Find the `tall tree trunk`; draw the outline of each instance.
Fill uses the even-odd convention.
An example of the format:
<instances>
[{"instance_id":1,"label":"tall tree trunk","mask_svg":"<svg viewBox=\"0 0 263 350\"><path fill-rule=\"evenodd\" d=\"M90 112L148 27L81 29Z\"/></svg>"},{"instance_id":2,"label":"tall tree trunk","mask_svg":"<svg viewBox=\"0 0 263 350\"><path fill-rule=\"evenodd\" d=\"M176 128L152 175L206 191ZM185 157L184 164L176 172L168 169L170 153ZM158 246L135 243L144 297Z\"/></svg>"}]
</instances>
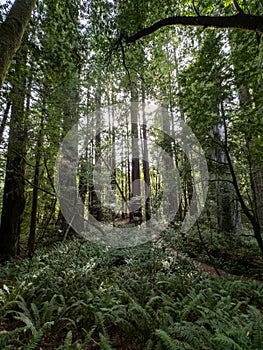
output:
<instances>
[{"instance_id":1,"label":"tall tree trunk","mask_svg":"<svg viewBox=\"0 0 263 350\"><path fill-rule=\"evenodd\" d=\"M117 213L115 208L116 202L116 190L117 186L116 179L117 174L116 167L116 151L115 147L116 135L115 120L114 111L112 114L112 128L110 129L112 134L112 143L111 162L111 192L110 190L111 196L110 201L113 206L112 213L112 217L113 227L114 225L115 217ZM123 194L123 189L121 186L120 188Z\"/></svg>"},{"instance_id":2,"label":"tall tree trunk","mask_svg":"<svg viewBox=\"0 0 263 350\"><path fill-rule=\"evenodd\" d=\"M85 206L88 188L88 161L87 156L88 158L87 151L85 155L80 161L79 178L79 195L83 203L83 206L81 211L80 214L84 219L85 215ZM83 221L83 230L84 228L84 221L83 219L80 221Z\"/></svg>"},{"instance_id":3,"label":"tall tree trunk","mask_svg":"<svg viewBox=\"0 0 263 350\"><path fill-rule=\"evenodd\" d=\"M150 182L149 161L148 149L147 130L147 122L145 116L145 111L143 108L143 125L142 130L143 136L142 134L143 140L143 170L145 186L145 216L146 222L151 219L151 210L150 189ZM145 95L143 90L143 103L145 103Z\"/></svg>"},{"instance_id":4,"label":"tall tree trunk","mask_svg":"<svg viewBox=\"0 0 263 350\"><path fill-rule=\"evenodd\" d=\"M66 93L67 93L63 107L64 116L63 123L63 130L66 131L74 124L70 132L72 132L71 139L67 139L67 143L63 143L63 152L64 156L62 161L63 165L60 171L60 185L65 194L65 198L60 197L60 207L63 208L61 218L61 230L63 231L64 241L69 233L81 232L83 229L83 224L80 211L81 203L79 203L78 198L79 190L77 184L78 151L78 129L76 124L78 116L78 108L79 94L78 87L75 82L70 88Z\"/></svg>"},{"instance_id":5,"label":"tall tree trunk","mask_svg":"<svg viewBox=\"0 0 263 350\"><path fill-rule=\"evenodd\" d=\"M5 76L8 70L14 56L16 52L20 47L22 38L24 34L26 28L30 20L32 11L36 4L37 0L16 0L9 13L5 21L1 24L0 29L0 89L4 82Z\"/></svg>"},{"instance_id":6,"label":"tall tree trunk","mask_svg":"<svg viewBox=\"0 0 263 350\"><path fill-rule=\"evenodd\" d=\"M254 199L255 215L262 235L263 229L263 162L255 157L256 158L252 160L252 166L251 171L252 169L251 175L252 189L254 193L253 195Z\"/></svg>"},{"instance_id":7,"label":"tall tree trunk","mask_svg":"<svg viewBox=\"0 0 263 350\"><path fill-rule=\"evenodd\" d=\"M44 115L42 114L41 118L40 127L37 140L36 149L35 172L34 170L33 190L32 205L31 214L30 229L28 241L28 254L29 258L32 258L34 254L35 248L35 239L36 231L37 215L38 197L39 175L40 168L41 154L41 150L43 139L42 135L43 133Z\"/></svg>"},{"instance_id":8,"label":"tall tree trunk","mask_svg":"<svg viewBox=\"0 0 263 350\"><path fill-rule=\"evenodd\" d=\"M100 112L101 104L101 94L100 87L99 87L96 92L95 96L96 110L96 123L95 148L95 162L94 166L99 159L101 155L101 135L100 131L101 125L101 110ZM103 216L100 199L99 198L95 189L94 183L93 182L93 178L91 179L90 190L90 204L89 211L96 220L101 221L103 220ZM100 166L97 166L96 169L97 172L100 172ZM97 190L101 190L98 187Z\"/></svg>"},{"instance_id":9,"label":"tall tree trunk","mask_svg":"<svg viewBox=\"0 0 263 350\"><path fill-rule=\"evenodd\" d=\"M14 84L11 96L12 108L11 112L9 136L6 169L3 198L3 204L1 217L0 238L0 257L5 260L11 257L15 257L17 253L20 234L20 228L21 216L23 212L25 204L24 191L24 184L25 162L27 137L24 106L26 91L26 78L22 76L26 60L26 53L21 51L17 66L17 72L18 80Z\"/></svg>"},{"instance_id":10,"label":"tall tree trunk","mask_svg":"<svg viewBox=\"0 0 263 350\"><path fill-rule=\"evenodd\" d=\"M244 36L234 32L229 32L229 41L231 49L232 62L234 66L234 72L241 72L234 75L236 88L239 93L239 99L242 122L244 124L243 135L245 140L248 160L248 170L250 178L251 195L246 202L239 192L237 191L240 204L244 213L251 223L254 232L254 236L263 256L263 241L262 237L263 227L263 170L262 154L259 150L258 145L259 140L261 144L262 135L261 131L262 125L262 114L261 110L262 102L262 79L259 70L256 74L252 74L251 68L254 68L255 56L251 61L251 52L260 58L260 50L257 42L252 40L249 44L244 56L240 59L240 49L244 43ZM238 187L235 179L234 184Z\"/></svg>"},{"instance_id":11,"label":"tall tree trunk","mask_svg":"<svg viewBox=\"0 0 263 350\"><path fill-rule=\"evenodd\" d=\"M216 145L213 152L214 152L213 156L214 160L218 163L218 167L216 173L217 183L216 181L217 203L218 231L226 233L235 232L239 232L241 228L241 217L237 198L235 189L233 185L230 181L231 180L231 176L229 172L229 166L227 158L222 148ZM214 129L214 136L215 140L220 142L224 142L225 134L228 131L223 131L223 127L218 125Z\"/></svg>"},{"instance_id":12,"label":"tall tree trunk","mask_svg":"<svg viewBox=\"0 0 263 350\"><path fill-rule=\"evenodd\" d=\"M131 221L135 223L136 225L142 223L142 213L141 202L140 195L141 197L140 174L140 169L139 148L138 141L139 141L138 118L138 109L135 103L138 101L138 97L137 93L136 88L132 86L131 95L131 100L132 104L131 109L131 119L132 151L132 196L130 210L131 208L131 218L130 216Z\"/></svg>"},{"instance_id":13,"label":"tall tree trunk","mask_svg":"<svg viewBox=\"0 0 263 350\"><path fill-rule=\"evenodd\" d=\"M262 238L263 226L263 163L261 158L255 151L257 148L257 135L254 135L248 127L246 134L246 144L248 151L248 157L249 167L250 179L252 194L252 199L251 206L253 210L253 214L255 222L253 225L254 233L259 245L262 244L262 250L263 248ZM253 103L251 98L248 86L245 83L239 95L239 97L241 106L246 114L246 107ZM248 123L253 125L254 121L249 116Z\"/></svg>"},{"instance_id":14,"label":"tall tree trunk","mask_svg":"<svg viewBox=\"0 0 263 350\"><path fill-rule=\"evenodd\" d=\"M163 174L163 183L167 193L165 194L166 200L163 208L164 214L171 224L175 223L177 209L179 205L179 201L180 197L178 189L174 186L175 180L174 175L176 172L174 161L174 153L173 140L170 135L171 135L171 120L172 112L170 108L170 115L169 112L169 103L162 103L163 113L163 130L164 132L162 138L162 147L165 151L166 155L164 156L162 168ZM187 186L184 191L187 198ZM185 207L188 205L185 203Z\"/></svg>"}]
</instances>

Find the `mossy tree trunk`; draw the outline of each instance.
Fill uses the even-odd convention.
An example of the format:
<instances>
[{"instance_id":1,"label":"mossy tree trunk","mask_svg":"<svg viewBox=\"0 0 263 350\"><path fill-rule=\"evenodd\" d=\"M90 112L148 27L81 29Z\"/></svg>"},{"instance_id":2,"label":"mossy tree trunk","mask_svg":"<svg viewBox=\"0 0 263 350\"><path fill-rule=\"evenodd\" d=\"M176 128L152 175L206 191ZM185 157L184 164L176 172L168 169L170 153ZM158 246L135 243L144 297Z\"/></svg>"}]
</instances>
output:
<instances>
[{"instance_id":1,"label":"mossy tree trunk","mask_svg":"<svg viewBox=\"0 0 263 350\"><path fill-rule=\"evenodd\" d=\"M30 20L32 11L36 4L36 0L16 0L9 13L5 21L1 24L0 29L0 89L4 82L5 76L8 70L14 56L16 52L19 48L26 28Z\"/></svg>"},{"instance_id":2,"label":"mossy tree trunk","mask_svg":"<svg viewBox=\"0 0 263 350\"><path fill-rule=\"evenodd\" d=\"M6 260L16 255L19 249L18 245L20 234L20 230L21 216L24 210L25 203L24 192L24 181L27 137L25 107L24 109L27 92L27 81L24 68L26 64L26 58L27 54L24 49L19 53L16 68L16 78L11 95L11 101L12 105L10 123L8 146L7 155L6 171L3 196L3 204L1 217L0 238L0 259Z\"/></svg>"}]
</instances>

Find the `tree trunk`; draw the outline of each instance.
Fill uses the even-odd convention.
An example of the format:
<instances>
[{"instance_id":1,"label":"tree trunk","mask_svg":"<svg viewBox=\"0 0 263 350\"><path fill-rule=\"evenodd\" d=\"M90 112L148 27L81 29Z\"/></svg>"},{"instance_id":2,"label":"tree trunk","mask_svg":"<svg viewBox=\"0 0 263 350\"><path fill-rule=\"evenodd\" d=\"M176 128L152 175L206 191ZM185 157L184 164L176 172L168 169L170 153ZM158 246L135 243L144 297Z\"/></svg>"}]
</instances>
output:
<instances>
[{"instance_id":1,"label":"tree trunk","mask_svg":"<svg viewBox=\"0 0 263 350\"><path fill-rule=\"evenodd\" d=\"M30 20L32 11L36 4L36 0L16 0L9 13L5 21L1 24L0 29L0 89L4 82L5 76L8 70L14 56L16 52L20 47L22 38L24 34L26 28Z\"/></svg>"},{"instance_id":2,"label":"tree trunk","mask_svg":"<svg viewBox=\"0 0 263 350\"><path fill-rule=\"evenodd\" d=\"M7 101L6 107L4 113L1 123L0 128L0 144L2 143L3 139L3 133L6 125L7 119L8 118L11 105L11 101L9 101L11 100Z\"/></svg>"},{"instance_id":3,"label":"tree trunk","mask_svg":"<svg viewBox=\"0 0 263 350\"><path fill-rule=\"evenodd\" d=\"M136 87L132 87L131 96L131 100L132 104L131 109L131 119L132 151L132 196L130 210L130 217L131 221L135 223L136 225L142 223L142 213L141 202L140 195L141 197L140 174L140 169L139 150L138 139L139 141L138 120L138 112L137 108L136 103L138 99L137 92L135 92Z\"/></svg>"},{"instance_id":4,"label":"tree trunk","mask_svg":"<svg viewBox=\"0 0 263 350\"><path fill-rule=\"evenodd\" d=\"M240 231L241 227L241 219L239 210L238 201L236 197L235 189L232 183L230 182L231 178L229 171L228 161L224 152L220 147L215 146L214 151L213 157L216 162L218 162L218 168L216 171L216 176L217 180L216 184L217 198L217 207L218 231L227 233ZM214 136L215 140L219 141L224 141L225 135L225 131L222 131L222 126L217 125L214 129Z\"/></svg>"},{"instance_id":5,"label":"tree trunk","mask_svg":"<svg viewBox=\"0 0 263 350\"><path fill-rule=\"evenodd\" d=\"M112 222L114 227L115 218L117 213L116 212L116 187L117 187L116 178L117 174L116 169L116 151L115 147L116 135L116 128L114 127L115 123L114 116L114 111L112 114L112 128L110 129L112 134L112 143L111 162L111 190L109 191L111 195L110 201L113 206L112 213ZM121 186L120 188L123 194L123 189Z\"/></svg>"},{"instance_id":6,"label":"tree trunk","mask_svg":"<svg viewBox=\"0 0 263 350\"><path fill-rule=\"evenodd\" d=\"M96 123L95 148L95 164L92 164L95 166L101 155L101 136L100 132L101 124L101 110L100 112L101 104L101 94L100 87L99 87L96 92L95 96L96 110ZM91 179L90 192L90 204L89 211L94 218L99 221L103 221L103 216L100 199L96 192L95 187L93 182L93 178ZM100 173L100 167L99 164L96 168L96 172ZM98 186L96 191L100 191L100 186ZM93 166L93 170L94 172L94 168Z\"/></svg>"},{"instance_id":7,"label":"tree trunk","mask_svg":"<svg viewBox=\"0 0 263 350\"><path fill-rule=\"evenodd\" d=\"M142 129L143 137L143 170L145 186L145 216L146 222L151 219L151 209L150 190L150 182L149 161L148 150L147 129L147 122L145 116L145 112L143 109L143 131ZM143 103L145 102L144 91L143 93Z\"/></svg>"},{"instance_id":8,"label":"tree trunk","mask_svg":"<svg viewBox=\"0 0 263 350\"><path fill-rule=\"evenodd\" d=\"M1 219L0 236L0 258L5 260L16 256L20 234L20 228L21 216L23 212L25 204L24 191L24 184L25 162L27 136L25 122L24 104L26 92L26 79L20 77L14 84L11 98L12 104L8 148L7 156L6 173L4 186L3 203ZM23 66L22 62L25 62L25 59L21 59L19 65ZM18 68L18 75L21 75L20 66Z\"/></svg>"},{"instance_id":9,"label":"tree trunk","mask_svg":"<svg viewBox=\"0 0 263 350\"><path fill-rule=\"evenodd\" d=\"M246 140L246 144L248 151L248 157L249 165L250 179L252 194L252 200L251 205L253 212L253 220L251 222L253 227L254 235L257 241L262 253L263 253L263 242L262 238L263 226L263 164L262 160L255 151L257 148L257 135L251 132L250 128L247 128L245 136ZM246 108L252 105L252 97L251 99L249 88L247 84L243 84L240 91L239 95L239 99L241 107L245 117L247 113ZM255 122L248 113L248 121L249 125L253 125Z\"/></svg>"},{"instance_id":10,"label":"tree trunk","mask_svg":"<svg viewBox=\"0 0 263 350\"><path fill-rule=\"evenodd\" d=\"M39 174L40 167L41 153L41 148L43 140L42 134L43 132L44 117L42 114L41 118L40 127L37 141L36 150L36 156L35 167L33 185L33 193L32 204L31 215L30 230L28 242L28 254L29 258L32 258L34 254L35 246L35 240L36 228L37 216L38 196Z\"/></svg>"}]
</instances>

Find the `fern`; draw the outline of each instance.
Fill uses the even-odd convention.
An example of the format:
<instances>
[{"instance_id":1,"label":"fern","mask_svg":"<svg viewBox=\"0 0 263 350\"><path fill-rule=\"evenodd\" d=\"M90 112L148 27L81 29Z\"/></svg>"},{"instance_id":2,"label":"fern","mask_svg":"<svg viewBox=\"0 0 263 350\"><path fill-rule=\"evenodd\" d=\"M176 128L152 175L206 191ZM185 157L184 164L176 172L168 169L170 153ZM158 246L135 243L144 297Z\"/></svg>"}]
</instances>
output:
<instances>
[{"instance_id":1,"label":"fern","mask_svg":"<svg viewBox=\"0 0 263 350\"><path fill-rule=\"evenodd\" d=\"M15 319L20 321L24 323L25 325L23 329L25 333L28 330L30 330L34 337L35 336L36 336L38 332L35 326L32 321L28 316L21 312L15 311L13 311L17 314L14 317Z\"/></svg>"},{"instance_id":2,"label":"fern","mask_svg":"<svg viewBox=\"0 0 263 350\"><path fill-rule=\"evenodd\" d=\"M214 340L215 344L220 345L222 345L222 348L225 349L243 350L244 350L244 348L240 346L232 339L226 335L220 333L215 335Z\"/></svg>"},{"instance_id":3,"label":"fern","mask_svg":"<svg viewBox=\"0 0 263 350\"><path fill-rule=\"evenodd\" d=\"M110 342L108 338L102 334L100 333L99 332L100 342L100 349L103 350L114 350L114 348L112 347Z\"/></svg>"},{"instance_id":4,"label":"fern","mask_svg":"<svg viewBox=\"0 0 263 350\"><path fill-rule=\"evenodd\" d=\"M173 330L173 333L176 334L176 338L180 339L184 344L185 347L190 349L194 348L196 350L203 349L203 345L204 343L207 347L211 347L212 343L211 342L211 333L210 333L203 327L191 322L187 322L186 321L179 323L175 323ZM199 340L202 339L202 342Z\"/></svg>"},{"instance_id":5,"label":"fern","mask_svg":"<svg viewBox=\"0 0 263 350\"><path fill-rule=\"evenodd\" d=\"M37 331L31 339L24 349L25 350L32 350L36 349L37 345L41 339L43 335L43 333L44 333L42 329L41 329Z\"/></svg>"},{"instance_id":6,"label":"fern","mask_svg":"<svg viewBox=\"0 0 263 350\"><path fill-rule=\"evenodd\" d=\"M65 349L65 350L72 345L73 335L72 336L72 331L69 331L66 336L64 343L64 345L63 349Z\"/></svg>"},{"instance_id":7,"label":"fern","mask_svg":"<svg viewBox=\"0 0 263 350\"><path fill-rule=\"evenodd\" d=\"M83 347L87 346L87 348L90 344L92 339L92 336L95 331L97 327L95 326L94 326L88 331L84 329L82 329L83 332L85 336L84 335Z\"/></svg>"},{"instance_id":8,"label":"fern","mask_svg":"<svg viewBox=\"0 0 263 350\"><path fill-rule=\"evenodd\" d=\"M118 348L137 348L161 350L166 349L193 349L197 350L212 349L220 350L229 349L258 350L262 348L263 329L261 313L263 289L259 283L244 283L240 281L230 281L223 278L213 280L202 277L186 259L178 255L170 257L171 253L164 251L152 243L132 249L124 249L119 251L96 247L84 243L79 250L79 241L74 241L58 244L52 249L42 249L29 264L26 260L15 264L9 263L1 269L0 275L16 276L17 281L13 278L3 282L7 285L0 290L0 317L6 317L8 333L0 330L0 348L9 350L23 348L36 349L41 339L49 330L55 343L63 337L61 349L72 349L78 347L88 349L95 340L100 343L100 348L110 349L114 346ZM117 257L125 258L125 264L120 266L111 266ZM109 330L118 336L113 345L109 337ZM78 345L73 343L73 333L78 335ZM76 263L76 251L79 257ZM0 326L5 327L4 321ZM17 325L17 330L12 328Z\"/></svg>"},{"instance_id":9,"label":"fern","mask_svg":"<svg viewBox=\"0 0 263 350\"><path fill-rule=\"evenodd\" d=\"M32 314L32 318L34 321L34 325L36 329L40 329L41 327L40 313L37 307L34 303L31 303L30 306L31 306Z\"/></svg>"},{"instance_id":10,"label":"fern","mask_svg":"<svg viewBox=\"0 0 263 350\"><path fill-rule=\"evenodd\" d=\"M254 346L255 349L259 349L262 347L263 331L263 319L262 315L259 310L252 306L248 306L251 315L251 319L248 325L248 328L247 335L251 340L253 342Z\"/></svg>"},{"instance_id":11,"label":"fern","mask_svg":"<svg viewBox=\"0 0 263 350\"><path fill-rule=\"evenodd\" d=\"M98 328L102 330L103 333L106 337L107 332L106 331L104 315L101 311L97 311L96 313L95 311L95 324Z\"/></svg>"},{"instance_id":12,"label":"fern","mask_svg":"<svg viewBox=\"0 0 263 350\"><path fill-rule=\"evenodd\" d=\"M160 329L156 329L155 332L156 335L160 338L164 345L165 345L166 349L171 350L180 350L185 348L181 346L184 345L179 341L175 339L172 339L164 330Z\"/></svg>"}]
</instances>

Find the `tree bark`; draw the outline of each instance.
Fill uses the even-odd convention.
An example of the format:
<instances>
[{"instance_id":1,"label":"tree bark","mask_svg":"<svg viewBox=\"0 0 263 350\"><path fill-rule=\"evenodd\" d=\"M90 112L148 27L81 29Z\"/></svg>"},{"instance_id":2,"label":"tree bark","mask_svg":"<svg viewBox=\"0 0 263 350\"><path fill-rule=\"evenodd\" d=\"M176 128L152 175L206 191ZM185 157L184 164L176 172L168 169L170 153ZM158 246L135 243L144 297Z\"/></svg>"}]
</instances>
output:
<instances>
[{"instance_id":1,"label":"tree bark","mask_svg":"<svg viewBox=\"0 0 263 350\"><path fill-rule=\"evenodd\" d=\"M227 130L220 125L216 125L214 128L213 133L214 140L216 141L213 151L212 157L220 166L216 169L215 173L216 177L217 207L218 230L225 233L229 233L233 232L238 233L241 227L241 219L238 208L238 200L236 196L236 192L234 187L230 180L231 180L231 176L229 172L228 161L226 156L222 148L218 146L218 143L225 141L225 137ZM222 111L222 117L225 118L224 113ZM221 101L222 109L223 110L223 104ZM225 145L226 149L228 146L226 143Z\"/></svg>"},{"instance_id":2,"label":"tree bark","mask_svg":"<svg viewBox=\"0 0 263 350\"><path fill-rule=\"evenodd\" d=\"M151 218L151 208L150 189L150 184L151 186L150 179L149 159L148 150L148 139L147 134L148 132L147 127L147 123L145 115L145 110L143 110L143 124L142 128L143 138L142 142L143 146L143 170L145 186L145 219L147 223ZM143 103L145 103L145 95L144 90L142 94L143 96Z\"/></svg>"},{"instance_id":3,"label":"tree bark","mask_svg":"<svg viewBox=\"0 0 263 350\"><path fill-rule=\"evenodd\" d=\"M2 143L3 139L3 135L6 124L9 114L9 113L11 106L11 101L9 101L11 100L7 101L6 107L4 113L3 118L1 122L0 129L0 144Z\"/></svg>"},{"instance_id":4,"label":"tree bark","mask_svg":"<svg viewBox=\"0 0 263 350\"><path fill-rule=\"evenodd\" d=\"M23 212L25 204L24 191L24 184L25 162L27 136L25 124L25 117L24 104L26 93L26 79L20 77L17 82L15 82L11 97L12 103L12 108L10 122L9 140L8 145L6 171L3 199L3 205L1 217L0 238L0 256L1 260L6 260L17 255L19 236L20 238L20 228L21 216ZM22 57L19 67L25 62L24 57ZM22 73L19 71L18 75Z\"/></svg>"},{"instance_id":5,"label":"tree bark","mask_svg":"<svg viewBox=\"0 0 263 350\"><path fill-rule=\"evenodd\" d=\"M139 138L138 115L138 110L136 104L138 100L138 94L135 86L131 86L131 100L132 104L131 109L131 125L132 147L132 200L131 198L132 203L130 207L130 220L136 224L141 224L142 220L141 196L140 173L140 164L139 143L138 145Z\"/></svg>"},{"instance_id":6,"label":"tree bark","mask_svg":"<svg viewBox=\"0 0 263 350\"><path fill-rule=\"evenodd\" d=\"M32 11L36 4L36 0L16 0L9 13L5 21L1 24L0 29L0 89L4 82L5 76L8 70L14 56L16 52L19 48L26 28L30 20Z\"/></svg>"},{"instance_id":7,"label":"tree bark","mask_svg":"<svg viewBox=\"0 0 263 350\"><path fill-rule=\"evenodd\" d=\"M95 164L93 164L93 171L96 164L100 158L101 156L101 130L100 132L102 120L101 119L101 87L99 86L95 94L96 114L96 122L95 149ZM90 202L89 211L92 216L98 221L102 221L103 219L103 215L101 203L99 196L98 196L97 192L98 191L102 191L101 190L100 186L97 186L97 190L95 188L93 178L91 180L90 190L89 188L90 194ZM98 176L101 171L99 163L96 168L96 171L99 173L95 176Z\"/></svg>"},{"instance_id":8,"label":"tree bark","mask_svg":"<svg viewBox=\"0 0 263 350\"><path fill-rule=\"evenodd\" d=\"M37 143L36 148L36 159L35 163L34 180L33 184L34 184L33 190L32 207L31 212L30 231L28 241L28 254L29 258L32 258L34 254L35 248L36 225L37 221L38 194L39 178L40 169L41 153L42 153L41 149L43 141L43 133L44 117L42 114L41 118L40 127L38 135Z\"/></svg>"},{"instance_id":9,"label":"tree bark","mask_svg":"<svg viewBox=\"0 0 263 350\"><path fill-rule=\"evenodd\" d=\"M243 14L238 14L231 16L178 16L170 17L163 19L157 22L150 26L139 31L135 34L129 37L125 38L126 43L133 43L141 38L149 35L153 33L163 27L167 26L176 25L180 25L187 26L208 28L227 29L240 29L257 32L258 33L263 33L263 16L259 16Z\"/></svg>"}]
</instances>

